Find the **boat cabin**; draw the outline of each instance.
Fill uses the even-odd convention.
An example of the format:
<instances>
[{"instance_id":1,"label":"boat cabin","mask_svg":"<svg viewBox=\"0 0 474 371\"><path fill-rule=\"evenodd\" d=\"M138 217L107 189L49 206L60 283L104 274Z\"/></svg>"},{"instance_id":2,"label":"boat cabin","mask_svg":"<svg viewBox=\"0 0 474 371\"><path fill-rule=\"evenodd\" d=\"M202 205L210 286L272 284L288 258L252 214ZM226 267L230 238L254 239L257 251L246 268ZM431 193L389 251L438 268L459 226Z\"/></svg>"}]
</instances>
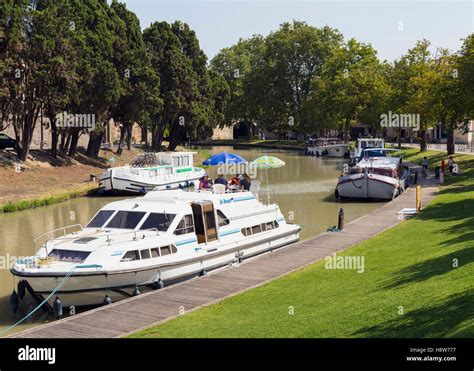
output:
<instances>
[{"instance_id":1,"label":"boat cabin","mask_svg":"<svg viewBox=\"0 0 474 371\"><path fill-rule=\"evenodd\" d=\"M385 148L385 143L384 139L378 138L360 138L357 142L357 146L355 150L351 153L351 157L360 157L363 153L365 149L380 148Z\"/></svg>"},{"instance_id":2,"label":"boat cabin","mask_svg":"<svg viewBox=\"0 0 474 371\"><path fill-rule=\"evenodd\" d=\"M322 147L325 146L340 144L344 144L344 141L338 138L310 138L308 141L308 146Z\"/></svg>"},{"instance_id":3,"label":"boat cabin","mask_svg":"<svg viewBox=\"0 0 474 371\"><path fill-rule=\"evenodd\" d=\"M159 165L170 165L174 167L191 166L193 165L193 157L196 152L158 152L157 155L159 159Z\"/></svg>"}]
</instances>

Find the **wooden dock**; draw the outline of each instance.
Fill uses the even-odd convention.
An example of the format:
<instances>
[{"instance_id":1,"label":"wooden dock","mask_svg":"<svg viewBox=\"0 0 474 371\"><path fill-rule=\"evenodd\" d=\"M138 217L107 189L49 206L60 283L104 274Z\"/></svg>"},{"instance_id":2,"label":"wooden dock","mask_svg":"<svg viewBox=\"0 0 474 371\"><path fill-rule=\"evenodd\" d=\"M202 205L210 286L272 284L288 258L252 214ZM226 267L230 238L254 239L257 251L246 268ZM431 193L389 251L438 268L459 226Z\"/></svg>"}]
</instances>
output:
<instances>
[{"instance_id":1,"label":"wooden dock","mask_svg":"<svg viewBox=\"0 0 474 371\"><path fill-rule=\"evenodd\" d=\"M244 262L238 266L228 268L194 279L104 306L12 335L17 338L108 338L121 337L131 333L168 320L197 309L220 301L226 298L261 285L309 265L334 253L344 250L400 223L397 213L402 208L415 207L415 187L410 187L407 191L393 201L386 204L379 209L347 224L342 232L326 232L312 238ZM422 205L429 203L438 189L434 185L424 187L422 193Z\"/></svg>"}]
</instances>

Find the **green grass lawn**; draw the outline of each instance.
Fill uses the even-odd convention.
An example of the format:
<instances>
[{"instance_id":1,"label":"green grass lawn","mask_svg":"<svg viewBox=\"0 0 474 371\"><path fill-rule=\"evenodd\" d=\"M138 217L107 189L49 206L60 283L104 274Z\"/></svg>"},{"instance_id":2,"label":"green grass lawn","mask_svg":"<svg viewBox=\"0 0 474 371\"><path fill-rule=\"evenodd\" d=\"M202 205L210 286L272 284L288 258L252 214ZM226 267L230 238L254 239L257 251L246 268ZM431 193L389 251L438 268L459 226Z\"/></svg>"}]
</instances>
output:
<instances>
[{"instance_id":1,"label":"green grass lawn","mask_svg":"<svg viewBox=\"0 0 474 371\"><path fill-rule=\"evenodd\" d=\"M461 165L462 176L449 178L437 197L419 216L345 251L344 255L363 256L365 260L365 271L361 274L354 270L325 270L325 262L321 261L299 271L216 304L185 315L133 335L132 337L357 337L474 337L474 156L457 155L456 159ZM416 149L407 149L404 154L407 161L419 161L427 154L433 167L446 155L433 151L418 154Z\"/></svg>"}]
</instances>

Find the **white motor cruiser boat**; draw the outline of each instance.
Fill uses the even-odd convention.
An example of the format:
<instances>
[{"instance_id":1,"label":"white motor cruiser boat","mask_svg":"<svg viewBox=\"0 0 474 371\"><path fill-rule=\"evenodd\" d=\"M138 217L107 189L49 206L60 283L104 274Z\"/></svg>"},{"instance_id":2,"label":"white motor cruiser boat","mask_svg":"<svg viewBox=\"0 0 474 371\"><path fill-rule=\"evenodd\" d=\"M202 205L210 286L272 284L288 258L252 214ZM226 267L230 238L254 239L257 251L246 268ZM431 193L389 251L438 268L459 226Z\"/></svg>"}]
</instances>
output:
<instances>
[{"instance_id":1,"label":"white motor cruiser boat","mask_svg":"<svg viewBox=\"0 0 474 371\"><path fill-rule=\"evenodd\" d=\"M391 156L395 153L401 151L389 149L381 149L371 148L363 151L356 165L352 167L349 174L343 175L339 179L335 193L337 198L361 199L390 200L396 197L404 191L407 173L402 164L402 157Z\"/></svg>"},{"instance_id":2,"label":"white motor cruiser boat","mask_svg":"<svg viewBox=\"0 0 474 371\"><path fill-rule=\"evenodd\" d=\"M58 296L63 306L93 305L138 294L146 286L157 288L219 268L292 243L299 240L300 227L286 222L277 204L262 204L253 193L246 191L232 193L201 191L186 192L182 190L154 190L145 196L113 202L103 207L84 228L75 226L79 231L67 234L65 227L63 236L47 240L32 257L18 260L11 271L38 301L46 299L52 305ZM49 232L43 236L51 236Z\"/></svg>"},{"instance_id":3,"label":"white motor cruiser boat","mask_svg":"<svg viewBox=\"0 0 474 371\"><path fill-rule=\"evenodd\" d=\"M315 139L309 139L308 144L307 150L307 154L312 156L343 157L347 157L349 154L349 145L343 141L337 138L319 138Z\"/></svg>"},{"instance_id":4,"label":"white motor cruiser boat","mask_svg":"<svg viewBox=\"0 0 474 371\"><path fill-rule=\"evenodd\" d=\"M351 151L350 156L350 157L354 159L358 159L364 151L366 149L374 148L377 149L381 148L385 148L385 140L380 138L360 138L357 140L357 144L354 150Z\"/></svg>"},{"instance_id":5,"label":"white motor cruiser boat","mask_svg":"<svg viewBox=\"0 0 474 371\"><path fill-rule=\"evenodd\" d=\"M162 152L147 154L153 156L153 161L146 166L137 164L130 166L117 167L108 169L106 173L102 174L99 180L99 188L100 192L115 193L145 193L154 189L173 189L197 185L200 178L205 174L205 170L201 168L193 166L193 157L195 152Z\"/></svg>"}]
</instances>

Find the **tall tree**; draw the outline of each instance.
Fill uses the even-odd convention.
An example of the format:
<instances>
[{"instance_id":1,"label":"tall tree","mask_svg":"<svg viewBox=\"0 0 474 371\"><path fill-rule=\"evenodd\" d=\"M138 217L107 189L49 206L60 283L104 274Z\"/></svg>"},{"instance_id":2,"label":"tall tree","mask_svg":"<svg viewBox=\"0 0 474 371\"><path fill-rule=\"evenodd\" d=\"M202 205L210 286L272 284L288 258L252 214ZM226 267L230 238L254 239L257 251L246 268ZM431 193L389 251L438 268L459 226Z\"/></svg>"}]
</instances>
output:
<instances>
[{"instance_id":1,"label":"tall tree","mask_svg":"<svg viewBox=\"0 0 474 371\"><path fill-rule=\"evenodd\" d=\"M432 56L429 50L430 42L426 40L417 41L416 45L397 61L394 64L391 81L393 85L391 101L392 102L391 111L401 114L415 114L420 116L420 127L418 131L418 135L420 142L420 151L426 151L426 130L430 124L430 112L431 108L429 102L429 74L430 76L433 61ZM399 145L401 140L399 133Z\"/></svg>"},{"instance_id":2,"label":"tall tree","mask_svg":"<svg viewBox=\"0 0 474 371\"><path fill-rule=\"evenodd\" d=\"M155 150L160 149L165 133L168 133L168 150L174 150L187 133L193 133L198 126L209 125L209 107L213 99L209 99L211 87L206 62L206 56L200 48L199 43L194 32L185 24L177 21L171 25L165 22L156 22L144 31L144 38L151 56L152 64L161 81L160 87L161 97L164 103L162 112L154 115L153 120L152 134L153 138L152 145Z\"/></svg>"},{"instance_id":3,"label":"tall tree","mask_svg":"<svg viewBox=\"0 0 474 371\"><path fill-rule=\"evenodd\" d=\"M120 154L122 150L122 146L125 140L130 151L132 129L134 122L146 121L145 115L147 110L159 112L162 102L159 95L160 80L158 76L152 67L150 58L147 51L145 43L143 39L139 21L136 15L132 12L126 9L125 5L114 0L110 6L124 23L123 34L118 35L122 41L115 60L117 70L122 72L120 73L123 88L121 96L113 107L111 113L115 121L121 123L121 133L117 153Z\"/></svg>"},{"instance_id":4,"label":"tall tree","mask_svg":"<svg viewBox=\"0 0 474 371\"><path fill-rule=\"evenodd\" d=\"M222 121L222 126L227 125L237 125L244 124L248 129L252 127L252 122L258 121L260 114L260 106L254 98L261 91L259 87L256 91L254 85L256 82L251 73L257 68L257 63L261 63L264 47L264 37L256 35L249 39L241 39L234 45L230 47L222 49L212 60L210 64L210 70L217 73L224 78L229 88L229 95L228 100ZM247 136L251 136L250 131Z\"/></svg>"},{"instance_id":5,"label":"tall tree","mask_svg":"<svg viewBox=\"0 0 474 371\"><path fill-rule=\"evenodd\" d=\"M263 55L262 62L258 64L253 77L254 82L253 87L259 85L261 94L256 97L257 103L261 105L263 110L261 122L268 128L281 131L294 130L304 132L309 123L305 120L306 116L302 115L302 111L312 92L312 81L322 76L325 64L331 58L341 45L343 36L337 31L329 27L324 27L320 29L310 26L303 22L296 22L290 23L284 23L279 30L270 34L265 40L265 49Z\"/></svg>"},{"instance_id":6,"label":"tall tree","mask_svg":"<svg viewBox=\"0 0 474 371\"><path fill-rule=\"evenodd\" d=\"M333 56L326 64L322 76L313 79L313 93L307 108L309 117L305 120L308 124L308 131L318 131L321 135L325 129L337 129L348 138L350 123L365 124L375 132L379 129L380 114L384 112L385 108L388 89L387 73L388 66L379 62L376 52L370 45L360 43L351 38L346 44L335 52Z\"/></svg>"}]
</instances>

